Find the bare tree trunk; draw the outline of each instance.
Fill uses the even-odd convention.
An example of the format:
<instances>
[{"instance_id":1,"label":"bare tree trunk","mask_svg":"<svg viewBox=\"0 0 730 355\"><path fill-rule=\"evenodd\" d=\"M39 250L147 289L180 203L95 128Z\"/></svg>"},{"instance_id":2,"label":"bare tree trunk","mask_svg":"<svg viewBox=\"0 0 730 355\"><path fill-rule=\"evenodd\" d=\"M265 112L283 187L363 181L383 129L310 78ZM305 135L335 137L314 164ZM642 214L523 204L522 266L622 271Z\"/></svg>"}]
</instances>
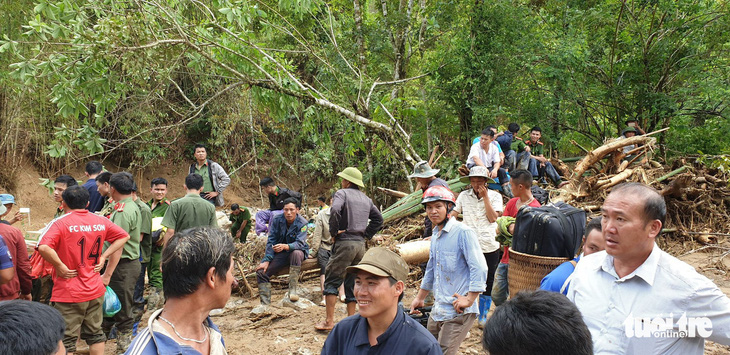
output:
<instances>
[{"instance_id":1,"label":"bare tree trunk","mask_svg":"<svg viewBox=\"0 0 730 355\"><path fill-rule=\"evenodd\" d=\"M356 29L356 46L358 50L358 60L360 68L361 75L366 76L367 74L367 70L366 53L363 36L362 27L362 13L360 4L360 0L353 0L354 18Z\"/></svg>"},{"instance_id":2,"label":"bare tree trunk","mask_svg":"<svg viewBox=\"0 0 730 355\"><path fill-rule=\"evenodd\" d=\"M366 156L367 170L371 178L369 185L368 183L369 196L373 196L375 191L375 187L379 182L372 180L376 177L373 173L373 169L372 146L372 142L369 136L365 138L365 150Z\"/></svg>"},{"instance_id":3,"label":"bare tree trunk","mask_svg":"<svg viewBox=\"0 0 730 355\"><path fill-rule=\"evenodd\" d=\"M421 25L419 29L418 40L418 50L422 52L422 46L427 27L427 20L428 20L425 14L426 2L426 0L420 0L419 5L420 3L420 8L419 12L422 19L421 20Z\"/></svg>"},{"instance_id":4,"label":"bare tree trunk","mask_svg":"<svg viewBox=\"0 0 730 355\"><path fill-rule=\"evenodd\" d=\"M460 126L460 132L459 157L465 160L469 152L471 146L469 138L469 134L472 130L472 126L473 112L470 107L465 105L459 110L458 114Z\"/></svg>"}]
</instances>

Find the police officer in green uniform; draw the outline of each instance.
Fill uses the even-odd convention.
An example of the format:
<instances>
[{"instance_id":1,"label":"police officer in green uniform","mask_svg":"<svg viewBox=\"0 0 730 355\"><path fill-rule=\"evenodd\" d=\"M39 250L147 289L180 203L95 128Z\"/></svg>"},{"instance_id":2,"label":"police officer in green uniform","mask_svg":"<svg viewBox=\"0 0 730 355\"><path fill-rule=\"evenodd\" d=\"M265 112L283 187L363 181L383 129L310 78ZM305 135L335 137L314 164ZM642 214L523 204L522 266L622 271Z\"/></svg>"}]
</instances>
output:
<instances>
[{"instance_id":1,"label":"police officer in green uniform","mask_svg":"<svg viewBox=\"0 0 730 355\"><path fill-rule=\"evenodd\" d=\"M132 195L133 200L138 207L141 215L140 224L140 254L141 270L135 286L133 300L135 305L134 309L136 321L139 321L144 311L144 283L147 266L150 261L152 249L151 235L152 219L151 209L137 196L137 186L135 182Z\"/></svg>"},{"instance_id":2,"label":"police officer in green uniform","mask_svg":"<svg viewBox=\"0 0 730 355\"><path fill-rule=\"evenodd\" d=\"M106 171L98 175L96 179L97 190L101 196L105 198L105 202L102 208L98 213L103 216L109 218L114 209L115 203L111 197L110 190L109 181L113 173Z\"/></svg>"},{"instance_id":3,"label":"police officer in green uniform","mask_svg":"<svg viewBox=\"0 0 730 355\"><path fill-rule=\"evenodd\" d=\"M175 231L181 231L190 228L200 226L210 226L217 227L217 222L215 216L215 207L200 196L203 188L203 179L200 175L192 173L188 175L185 179L186 196L172 202L165 215L162 221L162 225L168 229L164 237L163 246L174 235Z\"/></svg>"},{"instance_id":4,"label":"police officer in green uniform","mask_svg":"<svg viewBox=\"0 0 730 355\"><path fill-rule=\"evenodd\" d=\"M241 243L245 243L249 232L251 228L250 223L251 215L249 211L246 207L242 207L237 204L232 204L229 219L232 223L230 230L231 234L234 239L239 239Z\"/></svg>"},{"instance_id":5,"label":"police officer in green uniform","mask_svg":"<svg viewBox=\"0 0 730 355\"><path fill-rule=\"evenodd\" d=\"M115 324L117 331L117 353L124 353L127 349L131 342L134 319L132 311L133 303L133 292L141 267L139 260L140 254L140 239L141 213L139 208L132 198L132 192L134 184L132 175L126 172L120 172L112 175L109 181L111 196L117 202L114 207L114 211L111 215L111 221L121 227L130 235L130 239L126 242L120 256L119 251L110 257L102 279L105 285L109 285L117 295L121 304L121 310L113 317L104 319L103 328L107 334Z\"/></svg>"},{"instance_id":6,"label":"police officer in green uniform","mask_svg":"<svg viewBox=\"0 0 730 355\"><path fill-rule=\"evenodd\" d=\"M148 309L156 309L160 307L164 301L162 295L163 286L160 268L160 264L162 249L162 237L158 240L154 240L154 236L159 237L163 229L159 221L153 225L158 225L158 228L153 228L152 249L149 263L147 266L148 277L151 290L148 300ZM151 180L151 193L153 197L147 204L151 210L153 221L157 219L161 221L171 203L166 199L168 181L163 178L159 177Z\"/></svg>"},{"instance_id":7,"label":"police officer in green uniform","mask_svg":"<svg viewBox=\"0 0 730 355\"><path fill-rule=\"evenodd\" d=\"M54 180L54 191L53 196L55 201L59 204L54 215L54 219L59 217L65 214L65 211L61 208L62 194L68 187L78 185L78 182L74 178L69 175L62 175Z\"/></svg>"}]
</instances>

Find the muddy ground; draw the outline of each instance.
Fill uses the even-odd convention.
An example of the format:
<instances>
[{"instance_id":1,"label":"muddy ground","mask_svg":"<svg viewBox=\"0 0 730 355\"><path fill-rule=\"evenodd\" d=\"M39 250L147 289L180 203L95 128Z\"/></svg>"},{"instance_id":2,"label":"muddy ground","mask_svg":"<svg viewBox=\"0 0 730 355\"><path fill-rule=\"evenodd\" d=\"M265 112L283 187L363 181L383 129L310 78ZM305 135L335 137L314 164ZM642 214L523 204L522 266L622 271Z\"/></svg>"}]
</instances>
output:
<instances>
[{"instance_id":1,"label":"muddy ground","mask_svg":"<svg viewBox=\"0 0 730 355\"><path fill-rule=\"evenodd\" d=\"M311 293L312 306L308 309L298 310L277 305L285 296L285 280L281 278L282 284L273 291L271 314L261 317L251 315L250 310L259 304L258 299L233 294L223 313L212 317L221 330L230 354L318 354L328 334L314 331L313 324L324 317L324 307L318 306L320 300L318 279L313 274L302 283ZM726 294L730 295L730 258L725 258L725 253L730 251L730 241L720 239L717 245L699 251L691 252L702 247L693 240L662 240L659 246L693 266L716 283ZM31 167L25 167L18 172L18 182L16 191L9 191L16 196L17 207L31 207L31 218L15 225L25 233L40 229L52 218L56 205L46 189L38 184L42 176ZM257 187L258 177L244 168L233 177L232 186L225 192L226 204L236 203L255 208L266 208L268 203ZM184 196L183 183L187 169L173 166L145 170L135 174L142 198L146 200L150 199L149 182L155 177L162 176L169 180L169 197L175 198ZM460 348L462 354L481 354L480 336L481 332L475 324L469 335ZM306 202L313 206L317 196L330 194L333 184L324 182L312 184L304 189ZM730 347L707 342L705 354L730 354ZM407 290L404 304L409 305L417 291L417 280L411 280L411 286ZM283 177L279 185L299 188L297 180ZM346 316L344 303L337 303L336 321ZM82 166L67 171L79 180L84 180ZM106 354L115 354L115 342L111 339L106 346ZM107 166L111 171L115 168ZM0 188L0 193L6 192Z\"/></svg>"},{"instance_id":2,"label":"muddy ground","mask_svg":"<svg viewBox=\"0 0 730 355\"><path fill-rule=\"evenodd\" d=\"M213 320L221 329L230 354L319 354L327 334L314 330L313 325L324 317L324 307L316 305L321 299L319 292L319 281L314 275L303 282L303 286L310 291L309 298L313 301L309 309L297 310L281 305L281 301L286 295L286 278L279 278L281 285L273 290L271 314L263 316L255 316L249 312L259 304L259 300L233 294L222 314L213 316ZM723 258L724 253L730 249L730 242L724 241L716 247L708 248L681 256L680 259L692 265L703 274L715 282L726 294L730 295L730 277L719 264L730 263L730 258ZM460 354L485 354L480 343L481 330L475 324L460 348ZM706 342L705 354L717 355L730 353L730 347ZM403 303L408 306L418 290L412 286L408 289ZM345 305L338 302L336 312L336 321L342 320L346 315ZM108 341L106 354L114 354L114 341ZM489 313L495 309L493 305Z\"/></svg>"}]
</instances>

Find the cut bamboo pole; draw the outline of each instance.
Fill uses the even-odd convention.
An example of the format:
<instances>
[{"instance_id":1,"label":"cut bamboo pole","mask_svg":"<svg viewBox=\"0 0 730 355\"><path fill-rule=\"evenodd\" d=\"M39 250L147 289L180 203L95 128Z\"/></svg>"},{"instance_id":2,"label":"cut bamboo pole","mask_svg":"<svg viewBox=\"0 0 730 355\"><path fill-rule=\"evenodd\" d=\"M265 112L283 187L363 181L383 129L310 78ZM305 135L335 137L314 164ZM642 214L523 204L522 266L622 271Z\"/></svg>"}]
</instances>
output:
<instances>
[{"instance_id":1,"label":"cut bamboo pole","mask_svg":"<svg viewBox=\"0 0 730 355\"><path fill-rule=\"evenodd\" d=\"M682 172L686 170L689 167L686 165L674 170L667 174L657 179L656 178L656 182L661 182Z\"/></svg>"},{"instance_id":2,"label":"cut bamboo pole","mask_svg":"<svg viewBox=\"0 0 730 355\"><path fill-rule=\"evenodd\" d=\"M434 163L434 159L438 150L440 146L438 145L436 145L433 150L428 161L428 165L432 167Z\"/></svg>"},{"instance_id":3,"label":"cut bamboo pole","mask_svg":"<svg viewBox=\"0 0 730 355\"><path fill-rule=\"evenodd\" d=\"M436 166L436 165L440 159L444 154L446 151L446 149L444 149L435 160L432 166Z\"/></svg>"},{"instance_id":4,"label":"cut bamboo pole","mask_svg":"<svg viewBox=\"0 0 730 355\"><path fill-rule=\"evenodd\" d=\"M627 160L623 160L619 166L617 170L618 173L620 173L624 171L628 166L629 165L629 161Z\"/></svg>"},{"instance_id":5,"label":"cut bamboo pole","mask_svg":"<svg viewBox=\"0 0 730 355\"><path fill-rule=\"evenodd\" d=\"M253 290L252 288L246 279L246 275L241 265L241 264L240 260L235 259L234 262L240 273L242 277L242 282L243 282L250 297L252 297L255 295Z\"/></svg>"},{"instance_id":6,"label":"cut bamboo pole","mask_svg":"<svg viewBox=\"0 0 730 355\"><path fill-rule=\"evenodd\" d=\"M570 142L577 147L583 151L583 152L587 153L590 151L588 150L574 140L571 140Z\"/></svg>"},{"instance_id":7,"label":"cut bamboo pole","mask_svg":"<svg viewBox=\"0 0 730 355\"><path fill-rule=\"evenodd\" d=\"M420 203L422 199L422 190L418 190L402 198L392 205L381 212L385 223L422 211L423 207ZM454 194L457 194L462 191L467 184L460 182L459 179L448 180L449 187Z\"/></svg>"},{"instance_id":8,"label":"cut bamboo pole","mask_svg":"<svg viewBox=\"0 0 730 355\"><path fill-rule=\"evenodd\" d=\"M385 188L381 187L376 187L378 190L388 195L396 197L401 198L408 196L408 193L403 192L395 190Z\"/></svg>"}]
</instances>

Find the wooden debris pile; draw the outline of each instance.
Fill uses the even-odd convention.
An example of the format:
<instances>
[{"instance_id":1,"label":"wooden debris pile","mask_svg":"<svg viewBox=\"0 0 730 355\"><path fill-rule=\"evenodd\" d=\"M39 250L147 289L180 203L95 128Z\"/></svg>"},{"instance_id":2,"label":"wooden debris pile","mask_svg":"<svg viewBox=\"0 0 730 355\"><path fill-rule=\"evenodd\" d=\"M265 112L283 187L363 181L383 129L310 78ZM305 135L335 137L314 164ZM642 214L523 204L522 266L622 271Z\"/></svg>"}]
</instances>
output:
<instances>
[{"instance_id":1,"label":"wooden debris pile","mask_svg":"<svg viewBox=\"0 0 730 355\"><path fill-rule=\"evenodd\" d=\"M657 139L648 135L612 140L590 152L576 164L570 176L570 183L562 189L556 199L568 202L579 201L592 197L598 191L604 191L616 185L626 181L640 181L648 184L652 181L647 174L647 170L661 168L661 164L654 162L650 157ZM564 167L562 163L554 164L560 170L571 170ZM624 147L636 147L625 153Z\"/></svg>"},{"instance_id":2,"label":"wooden debris pile","mask_svg":"<svg viewBox=\"0 0 730 355\"><path fill-rule=\"evenodd\" d=\"M570 176L568 185L551 191L551 201L563 201L597 215L602 204L612 187L624 182L638 182L655 187L664 196L667 203L667 216L663 237L656 239L661 247L674 255L679 255L696 248L696 242L703 244L715 244L724 241L730 234L730 216L727 211L730 206L730 189L725 172L684 160L676 160L672 166L666 166L651 157L657 140L650 136L658 131L646 135L612 140L591 151L572 168L559 159L551 159L552 163L563 176ZM378 246L384 246L398 252L413 266L428 259L429 242L408 240L419 239L423 232L424 216L421 201L422 193L420 189L410 194L400 193L401 198L382 212L385 225L379 234L384 239ZM251 235L252 242L238 245L234 257L238 274L255 283L255 269L264 255L266 239ZM306 259L302 266L303 277L312 277L319 268L315 259ZM458 194L468 185L456 179L448 181L451 190ZM245 282L240 288L243 294L253 294L249 285ZM391 196L399 191L380 189ZM418 267L412 266L413 275L419 274ZM278 274L283 276L289 272L287 267ZM685 238L665 238L672 235ZM623 152L628 145L633 147Z\"/></svg>"},{"instance_id":3,"label":"wooden debris pile","mask_svg":"<svg viewBox=\"0 0 730 355\"><path fill-rule=\"evenodd\" d=\"M590 152L576 164L568 186L558 191L552 201L561 200L588 211L597 212L612 187L624 182L639 182L656 188L665 198L667 205L667 217L663 232L667 235L685 237L703 244L717 243L723 237L730 236L730 216L727 211L730 206L730 191L727 174L717 169L709 168L697 162L693 162L682 159L676 161L670 166L663 165L650 157L656 140L649 135L613 140ZM684 245L675 254L685 252L692 245ZM636 146L625 154L623 148L629 145ZM659 245L669 242L664 238L658 238Z\"/></svg>"}]
</instances>

